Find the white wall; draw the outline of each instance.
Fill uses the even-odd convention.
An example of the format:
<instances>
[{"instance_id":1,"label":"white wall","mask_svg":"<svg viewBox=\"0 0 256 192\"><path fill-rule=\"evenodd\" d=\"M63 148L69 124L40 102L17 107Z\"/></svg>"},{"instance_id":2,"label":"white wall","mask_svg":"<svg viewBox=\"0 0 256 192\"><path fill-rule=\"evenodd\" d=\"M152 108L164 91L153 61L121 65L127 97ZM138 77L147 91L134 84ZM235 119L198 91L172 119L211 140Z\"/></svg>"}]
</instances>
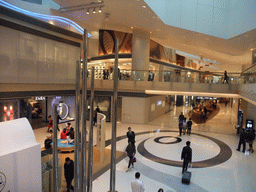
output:
<instances>
[{"instance_id":1,"label":"white wall","mask_svg":"<svg viewBox=\"0 0 256 192\"><path fill-rule=\"evenodd\" d=\"M148 113L147 111L148 107L148 103L146 98L136 97L122 97L122 122L125 123L136 123L143 124L148 122Z\"/></svg>"},{"instance_id":2,"label":"white wall","mask_svg":"<svg viewBox=\"0 0 256 192\"><path fill-rule=\"evenodd\" d=\"M256 85L255 83L253 84L241 84L239 87L239 95L240 95L246 98L252 100L250 101L256 102Z\"/></svg>"},{"instance_id":3,"label":"white wall","mask_svg":"<svg viewBox=\"0 0 256 192\"><path fill-rule=\"evenodd\" d=\"M22 118L5 122L1 122L0 125L0 175L3 182L4 179L5 187L2 182L0 186L0 191L7 192L7 191L14 192L24 192L26 191L41 192L41 148L39 143L37 143L31 126L26 118Z\"/></svg>"},{"instance_id":4,"label":"white wall","mask_svg":"<svg viewBox=\"0 0 256 192\"><path fill-rule=\"evenodd\" d=\"M98 30L96 31L89 31L89 32L92 36L92 37L88 39L88 57L95 57L100 55L98 55L99 49L99 32Z\"/></svg>"},{"instance_id":5,"label":"white wall","mask_svg":"<svg viewBox=\"0 0 256 192\"><path fill-rule=\"evenodd\" d=\"M166 107L164 106L166 106L165 99L166 101L166 96L164 95L160 95L162 96L154 96L149 98L150 100L150 116L149 121L151 121L165 114ZM152 110L151 106L154 105L154 110ZM161 102L161 106L160 103L157 102Z\"/></svg>"},{"instance_id":6,"label":"white wall","mask_svg":"<svg viewBox=\"0 0 256 192\"><path fill-rule=\"evenodd\" d=\"M0 27L0 66L2 70L0 70L0 83L75 83L75 71L76 61L80 59L80 48L66 44L51 40L26 33L1 26Z\"/></svg>"}]
</instances>

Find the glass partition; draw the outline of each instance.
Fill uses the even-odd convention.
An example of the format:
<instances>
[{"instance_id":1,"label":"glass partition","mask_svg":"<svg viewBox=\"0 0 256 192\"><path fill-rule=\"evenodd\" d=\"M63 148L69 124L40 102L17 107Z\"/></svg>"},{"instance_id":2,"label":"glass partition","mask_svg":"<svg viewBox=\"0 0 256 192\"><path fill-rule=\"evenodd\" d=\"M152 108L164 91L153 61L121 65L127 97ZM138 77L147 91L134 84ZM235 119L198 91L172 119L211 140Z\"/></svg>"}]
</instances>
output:
<instances>
[{"instance_id":1,"label":"glass partition","mask_svg":"<svg viewBox=\"0 0 256 192\"><path fill-rule=\"evenodd\" d=\"M219 84L227 83L227 82L224 82L224 73L208 73L204 72L186 71L182 71L178 70L174 71L160 70L133 70L119 69L118 74L118 79L124 81L146 81L169 82L191 83L195 83ZM255 74L247 74L241 75L237 73L228 73L228 82L230 84L256 83ZM98 69L95 75L95 79L109 80L113 80L113 73L114 73L113 69ZM89 71L89 77L90 79L90 68Z\"/></svg>"}]
</instances>

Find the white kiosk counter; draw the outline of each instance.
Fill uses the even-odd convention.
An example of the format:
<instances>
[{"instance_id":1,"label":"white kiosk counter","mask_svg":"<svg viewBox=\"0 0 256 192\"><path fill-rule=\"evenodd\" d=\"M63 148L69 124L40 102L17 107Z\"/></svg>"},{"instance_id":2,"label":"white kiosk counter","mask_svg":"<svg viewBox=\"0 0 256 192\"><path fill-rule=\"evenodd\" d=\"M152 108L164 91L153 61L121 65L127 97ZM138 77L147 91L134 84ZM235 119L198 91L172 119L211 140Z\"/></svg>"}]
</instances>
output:
<instances>
[{"instance_id":1,"label":"white kiosk counter","mask_svg":"<svg viewBox=\"0 0 256 192\"><path fill-rule=\"evenodd\" d=\"M0 123L0 192L42 192L41 181L41 148L39 143L37 143L31 126L29 122L26 118L23 118Z\"/></svg>"}]
</instances>

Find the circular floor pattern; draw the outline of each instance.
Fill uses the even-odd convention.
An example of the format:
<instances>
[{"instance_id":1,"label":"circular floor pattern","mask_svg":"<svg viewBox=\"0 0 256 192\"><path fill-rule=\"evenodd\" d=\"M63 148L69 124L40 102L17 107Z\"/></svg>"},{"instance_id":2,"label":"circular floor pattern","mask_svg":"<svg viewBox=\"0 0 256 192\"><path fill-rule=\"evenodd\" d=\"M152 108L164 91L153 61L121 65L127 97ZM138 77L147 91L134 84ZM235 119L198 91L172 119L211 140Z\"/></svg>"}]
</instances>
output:
<instances>
[{"instance_id":1,"label":"circular floor pattern","mask_svg":"<svg viewBox=\"0 0 256 192\"><path fill-rule=\"evenodd\" d=\"M201 168L214 166L225 162L226 161L232 156L232 151L228 145L221 141L217 139L207 136L199 134L194 133L190 133L192 134L207 138L208 139L214 142L220 147L220 151L219 154L214 157L213 158L201 161L193 162L193 168ZM149 138L144 140L138 145L137 150L142 156L158 163L159 163L171 166L182 167L182 163L181 161L177 161L165 159L158 157L154 155L147 151L144 145L147 140L151 138ZM154 141L157 139L157 140L159 144L159 140L163 137L159 137L159 139L156 138ZM161 130L161 132L171 132L169 131L167 131ZM173 132L178 132L176 131L171 131ZM166 144L168 143L163 143Z\"/></svg>"},{"instance_id":2,"label":"circular floor pattern","mask_svg":"<svg viewBox=\"0 0 256 192\"><path fill-rule=\"evenodd\" d=\"M181 142L183 140L181 138L172 136L161 136L163 137L158 137L154 139L155 142L161 144L173 144ZM177 140L169 142L160 141L166 138L172 138L170 139L174 138Z\"/></svg>"}]
</instances>

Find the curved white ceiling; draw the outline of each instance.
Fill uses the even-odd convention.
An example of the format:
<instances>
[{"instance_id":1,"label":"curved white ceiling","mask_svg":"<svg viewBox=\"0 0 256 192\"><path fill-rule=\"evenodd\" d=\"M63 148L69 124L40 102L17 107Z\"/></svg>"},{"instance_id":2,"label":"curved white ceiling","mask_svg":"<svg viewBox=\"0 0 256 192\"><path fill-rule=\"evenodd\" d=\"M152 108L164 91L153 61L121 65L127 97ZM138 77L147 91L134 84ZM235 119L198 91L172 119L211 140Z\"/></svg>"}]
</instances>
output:
<instances>
[{"instance_id":1,"label":"curved white ceiling","mask_svg":"<svg viewBox=\"0 0 256 192\"><path fill-rule=\"evenodd\" d=\"M201 33L221 38L228 39L236 36L256 28L256 0L156 0L145 0L145 1L164 23L168 25Z\"/></svg>"}]
</instances>

